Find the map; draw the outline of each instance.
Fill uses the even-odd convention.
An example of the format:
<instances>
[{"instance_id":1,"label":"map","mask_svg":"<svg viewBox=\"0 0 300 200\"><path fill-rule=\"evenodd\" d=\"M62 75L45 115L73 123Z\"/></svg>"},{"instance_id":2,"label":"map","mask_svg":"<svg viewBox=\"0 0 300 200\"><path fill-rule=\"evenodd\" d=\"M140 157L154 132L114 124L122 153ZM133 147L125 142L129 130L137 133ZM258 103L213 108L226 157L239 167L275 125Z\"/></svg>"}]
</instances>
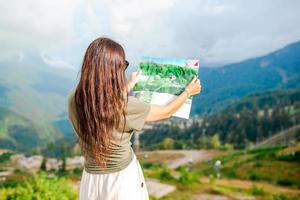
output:
<instances>
[{"instance_id":1,"label":"map","mask_svg":"<svg viewBox=\"0 0 300 200\"><path fill-rule=\"evenodd\" d=\"M148 103L159 105L165 105L173 99L184 91L185 87L193 78L196 74L198 77L199 60L195 59L167 58L153 57L149 57L143 56L140 61L138 72L139 72L138 81L133 89L133 94L138 98ZM182 118L189 119L192 102L192 97L190 97L181 107L173 116Z\"/></svg>"}]
</instances>

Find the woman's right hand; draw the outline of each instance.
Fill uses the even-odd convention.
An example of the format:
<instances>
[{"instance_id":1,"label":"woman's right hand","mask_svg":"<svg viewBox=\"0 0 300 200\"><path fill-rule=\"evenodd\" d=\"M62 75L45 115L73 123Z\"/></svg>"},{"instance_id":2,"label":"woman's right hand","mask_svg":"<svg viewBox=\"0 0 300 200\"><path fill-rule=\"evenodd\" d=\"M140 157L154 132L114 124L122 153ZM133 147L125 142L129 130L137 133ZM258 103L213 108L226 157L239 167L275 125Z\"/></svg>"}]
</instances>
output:
<instances>
[{"instance_id":1,"label":"woman's right hand","mask_svg":"<svg viewBox=\"0 0 300 200\"><path fill-rule=\"evenodd\" d=\"M200 93L201 91L201 87L200 80L196 77L198 76L194 76L193 80L187 85L185 89L187 90L190 95L194 95Z\"/></svg>"},{"instance_id":2,"label":"woman's right hand","mask_svg":"<svg viewBox=\"0 0 300 200\"><path fill-rule=\"evenodd\" d=\"M169 118L173 114L186 102L187 98L186 94L181 93L179 96L177 96L171 101L166 105L159 105L151 104L150 112L149 113L146 118L146 121L157 121L163 119ZM199 80L196 75L191 82L187 85L185 89L189 95L194 95L200 93L201 89L200 80Z\"/></svg>"}]
</instances>

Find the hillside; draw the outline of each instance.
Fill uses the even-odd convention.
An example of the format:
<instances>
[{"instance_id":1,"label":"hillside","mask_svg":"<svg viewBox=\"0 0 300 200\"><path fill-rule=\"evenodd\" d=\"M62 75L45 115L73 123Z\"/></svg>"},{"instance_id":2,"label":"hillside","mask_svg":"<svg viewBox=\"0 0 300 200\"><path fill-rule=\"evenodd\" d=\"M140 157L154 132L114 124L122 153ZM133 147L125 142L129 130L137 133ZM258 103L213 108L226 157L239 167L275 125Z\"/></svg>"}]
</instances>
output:
<instances>
[{"instance_id":1,"label":"hillside","mask_svg":"<svg viewBox=\"0 0 300 200\"><path fill-rule=\"evenodd\" d=\"M218 68L201 68L200 66L199 72L203 89L200 95L196 96L193 102L192 115L196 114L201 115L218 111L225 107L232 102L250 94L281 88L300 88L300 42L296 42L276 51L263 56L246 60L241 62L228 65Z\"/></svg>"},{"instance_id":2,"label":"hillside","mask_svg":"<svg viewBox=\"0 0 300 200\"><path fill-rule=\"evenodd\" d=\"M5 61L0 62L0 107L0 115L4 117L1 121L1 130L6 130L0 134L6 138L0 137L0 149L8 146L12 149L29 151L34 147L41 147L46 144L62 138L65 134L52 124L62 115L66 112L66 96L68 92L73 86L76 76L76 72L69 69L57 68L49 66L43 61L41 57L33 53L24 56L22 61ZM28 121L26 129L18 128L14 130L18 136L17 140L10 130L13 127L19 127L17 120L11 120L9 125L2 122L10 118L12 115L6 113L13 113L17 116ZM21 149L16 146L23 146Z\"/></svg>"},{"instance_id":3,"label":"hillside","mask_svg":"<svg viewBox=\"0 0 300 200\"><path fill-rule=\"evenodd\" d=\"M48 138L43 138L43 135L39 134L42 127L35 124L27 118L24 117L14 112L0 106L0 148L15 150L22 152L31 152L37 149L36 147L45 145L52 140ZM59 135L53 135L53 139Z\"/></svg>"},{"instance_id":4,"label":"hillside","mask_svg":"<svg viewBox=\"0 0 300 200\"><path fill-rule=\"evenodd\" d=\"M17 61L5 61L0 62L0 97L1 105L26 117L35 122L42 123L54 120L62 113L66 111L66 96L69 90L73 87L77 73L75 70L55 67L52 67L46 64L38 54L33 53L25 56L21 62Z\"/></svg>"}]
</instances>

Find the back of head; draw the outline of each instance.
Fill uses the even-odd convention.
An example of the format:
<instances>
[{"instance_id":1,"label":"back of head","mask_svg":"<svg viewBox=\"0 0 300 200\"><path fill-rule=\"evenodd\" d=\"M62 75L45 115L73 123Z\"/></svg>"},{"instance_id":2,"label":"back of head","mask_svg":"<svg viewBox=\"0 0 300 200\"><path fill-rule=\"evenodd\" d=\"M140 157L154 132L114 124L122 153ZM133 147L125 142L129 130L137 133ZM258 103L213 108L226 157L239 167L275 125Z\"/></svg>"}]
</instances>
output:
<instances>
[{"instance_id":1,"label":"back of head","mask_svg":"<svg viewBox=\"0 0 300 200\"><path fill-rule=\"evenodd\" d=\"M86 50L83 61L82 66L80 79L75 92L75 98L76 110L78 115L80 143L84 154L88 153L93 156L98 164L102 166L106 166L106 159L110 152L109 144L112 137L112 132L118 127L120 122L125 122L125 108L127 101L127 97L125 71L126 63L124 50L120 44L108 38L100 37L93 41Z\"/></svg>"}]
</instances>

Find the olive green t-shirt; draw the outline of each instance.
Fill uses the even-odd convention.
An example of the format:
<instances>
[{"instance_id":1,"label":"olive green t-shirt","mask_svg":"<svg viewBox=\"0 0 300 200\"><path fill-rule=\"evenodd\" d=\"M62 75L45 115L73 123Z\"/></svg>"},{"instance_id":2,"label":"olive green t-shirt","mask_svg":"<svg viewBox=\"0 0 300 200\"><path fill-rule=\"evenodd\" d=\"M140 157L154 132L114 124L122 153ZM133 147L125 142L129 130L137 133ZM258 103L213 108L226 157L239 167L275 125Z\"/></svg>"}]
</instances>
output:
<instances>
[{"instance_id":1,"label":"olive green t-shirt","mask_svg":"<svg viewBox=\"0 0 300 200\"><path fill-rule=\"evenodd\" d=\"M112 153L108 156L109 158L107 161L107 168L102 168L95 163L91 156L85 156L84 167L87 172L95 174L99 174L116 172L121 170L127 167L130 163L133 158L134 154L132 149L130 140L134 132L142 130L143 126L144 126L146 117L150 110L150 105L140 100L133 96L128 96L127 111L126 118L126 122L123 134L122 133L122 125L119 126L119 130L113 132L114 138L111 142ZM77 136L79 138L77 121L76 114L76 107L74 99L75 90L72 90L68 95L68 116L70 121Z\"/></svg>"}]
</instances>

